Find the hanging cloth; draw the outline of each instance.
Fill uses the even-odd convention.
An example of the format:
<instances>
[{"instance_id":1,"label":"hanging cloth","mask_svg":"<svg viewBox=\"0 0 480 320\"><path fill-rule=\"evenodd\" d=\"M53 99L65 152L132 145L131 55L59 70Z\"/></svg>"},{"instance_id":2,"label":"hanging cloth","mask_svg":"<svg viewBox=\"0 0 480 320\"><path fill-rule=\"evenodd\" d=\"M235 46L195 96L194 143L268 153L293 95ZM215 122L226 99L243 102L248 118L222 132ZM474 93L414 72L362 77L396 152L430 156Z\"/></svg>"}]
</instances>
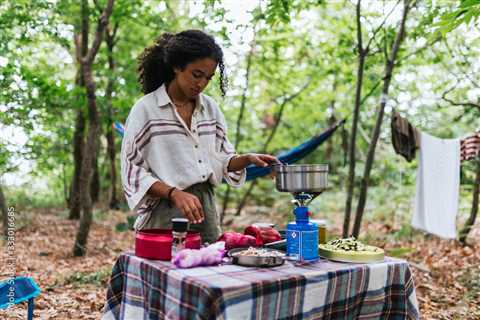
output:
<instances>
[{"instance_id":1,"label":"hanging cloth","mask_svg":"<svg viewBox=\"0 0 480 320\"><path fill-rule=\"evenodd\" d=\"M456 218L458 207L460 184L460 139L440 139L425 133L420 132L421 145L419 154L419 162L417 172L415 205L412 223L414 227L442 237L452 239L456 238Z\"/></svg>"},{"instance_id":2,"label":"hanging cloth","mask_svg":"<svg viewBox=\"0 0 480 320\"><path fill-rule=\"evenodd\" d=\"M396 153L402 155L409 163L414 159L416 154L416 150L419 145L419 140L418 133L417 129L412 126L408 120L400 116L400 115L397 111L393 110L391 118L391 126L392 144Z\"/></svg>"},{"instance_id":3,"label":"hanging cloth","mask_svg":"<svg viewBox=\"0 0 480 320\"><path fill-rule=\"evenodd\" d=\"M480 131L477 131L476 133L466 137L462 139L460 143L461 155L461 159L462 161L466 161L471 160L477 157L480 153Z\"/></svg>"}]
</instances>

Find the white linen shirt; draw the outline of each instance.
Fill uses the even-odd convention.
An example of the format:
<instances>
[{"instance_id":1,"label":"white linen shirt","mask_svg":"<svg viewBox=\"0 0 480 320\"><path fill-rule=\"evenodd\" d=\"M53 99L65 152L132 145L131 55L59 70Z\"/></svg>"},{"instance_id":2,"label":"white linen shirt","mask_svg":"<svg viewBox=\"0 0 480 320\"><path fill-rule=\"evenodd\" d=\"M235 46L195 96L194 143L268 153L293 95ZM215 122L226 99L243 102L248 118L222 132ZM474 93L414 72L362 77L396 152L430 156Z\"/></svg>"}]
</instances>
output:
<instances>
[{"instance_id":1,"label":"white linen shirt","mask_svg":"<svg viewBox=\"0 0 480 320\"><path fill-rule=\"evenodd\" d=\"M197 96L195 108L192 117L190 130L176 110L166 91L164 84L156 90L140 98L132 108L126 122L121 152L121 174L124 193L130 208L140 214L151 213L160 199L152 197L146 193L154 183L159 181L182 190L198 183L209 181L212 185L217 186L225 179L227 183L234 187L241 187L246 181L246 169L236 172L227 172L230 159L235 155L234 148L226 137L227 125L223 114L213 99L203 94Z\"/></svg>"}]
</instances>

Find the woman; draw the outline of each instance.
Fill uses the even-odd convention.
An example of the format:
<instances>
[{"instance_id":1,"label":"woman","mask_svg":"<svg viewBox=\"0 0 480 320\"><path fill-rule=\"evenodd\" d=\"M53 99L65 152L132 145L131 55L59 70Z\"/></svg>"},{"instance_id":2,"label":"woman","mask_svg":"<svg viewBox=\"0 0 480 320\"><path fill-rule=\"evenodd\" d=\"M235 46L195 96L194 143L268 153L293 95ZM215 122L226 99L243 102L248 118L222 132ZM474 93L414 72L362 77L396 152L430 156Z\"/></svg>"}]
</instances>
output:
<instances>
[{"instance_id":1,"label":"woman","mask_svg":"<svg viewBox=\"0 0 480 320\"><path fill-rule=\"evenodd\" d=\"M204 242L214 242L220 234L219 222L215 206L213 187L219 185L223 179L233 187L239 187L244 184L246 176L245 167L251 164L265 166L278 161L274 156L259 154L237 155L226 136L227 129L224 116L213 99L202 93L212 78L218 65L220 72L220 88L224 97L226 84L222 50L209 35L197 30L189 30L174 34L164 33L154 45L145 49L139 59L139 80L145 95L137 101L131 110L126 123L125 133L122 145L122 179L124 190L129 206L139 214L134 226L136 230L155 228L171 228L170 220L174 217L187 217L191 224L191 229L200 232Z\"/></svg>"}]
</instances>

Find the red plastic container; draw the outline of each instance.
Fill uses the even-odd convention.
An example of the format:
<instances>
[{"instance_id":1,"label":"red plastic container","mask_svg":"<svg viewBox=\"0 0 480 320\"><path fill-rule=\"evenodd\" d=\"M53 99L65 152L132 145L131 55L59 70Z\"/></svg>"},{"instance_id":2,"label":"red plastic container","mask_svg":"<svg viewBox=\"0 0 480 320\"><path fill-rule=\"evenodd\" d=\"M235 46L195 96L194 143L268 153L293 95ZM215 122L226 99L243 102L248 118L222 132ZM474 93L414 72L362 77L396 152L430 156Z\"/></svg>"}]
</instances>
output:
<instances>
[{"instance_id":1,"label":"red plastic container","mask_svg":"<svg viewBox=\"0 0 480 320\"><path fill-rule=\"evenodd\" d=\"M135 255L139 257L156 260L171 260L172 233L171 229L148 229L137 232L135 238ZM191 249L199 249L201 245L201 238L199 232L189 231L188 230L185 247Z\"/></svg>"}]
</instances>

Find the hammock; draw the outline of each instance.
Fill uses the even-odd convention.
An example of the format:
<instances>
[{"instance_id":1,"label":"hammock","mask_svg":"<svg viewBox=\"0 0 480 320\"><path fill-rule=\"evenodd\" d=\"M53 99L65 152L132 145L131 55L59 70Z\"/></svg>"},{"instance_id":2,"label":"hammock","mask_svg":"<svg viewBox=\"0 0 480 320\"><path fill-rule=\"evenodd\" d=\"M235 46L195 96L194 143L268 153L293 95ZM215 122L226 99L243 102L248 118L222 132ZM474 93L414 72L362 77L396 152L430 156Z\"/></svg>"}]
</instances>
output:
<instances>
[{"instance_id":1,"label":"hammock","mask_svg":"<svg viewBox=\"0 0 480 320\"><path fill-rule=\"evenodd\" d=\"M292 164L297 162L302 159L316 149L320 145L324 142L329 139L338 128L345 123L346 119L343 119L319 134L311 138L305 142L289 150L279 154L277 157L282 163L288 164ZM253 165L251 165L246 168L247 172L246 180L248 181L267 175L271 172L272 168L268 167L266 168L260 167Z\"/></svg>"},{"instance_id":2,"label":"hammock","mask_svg":"<svg viewBox=\"0 0 480 320\"><path fill-rule=\"evenodd\" d=\"M311 138L305 142L289 150L279 154L277 157L280 161L286 164L290 164L295 163L302 159L316 149L320 145L324 142L329 139L338 128L345 123L346 119L343 119L319 134ZM254 165L250 165L246 168L247 172L246 180L248 181L264 176L268 175L271 171L270 167L265 168ZM115 130L123 137L124 133L124 128L122 124L118 122L111 124Z\"/></svg>"}]
</instances>

